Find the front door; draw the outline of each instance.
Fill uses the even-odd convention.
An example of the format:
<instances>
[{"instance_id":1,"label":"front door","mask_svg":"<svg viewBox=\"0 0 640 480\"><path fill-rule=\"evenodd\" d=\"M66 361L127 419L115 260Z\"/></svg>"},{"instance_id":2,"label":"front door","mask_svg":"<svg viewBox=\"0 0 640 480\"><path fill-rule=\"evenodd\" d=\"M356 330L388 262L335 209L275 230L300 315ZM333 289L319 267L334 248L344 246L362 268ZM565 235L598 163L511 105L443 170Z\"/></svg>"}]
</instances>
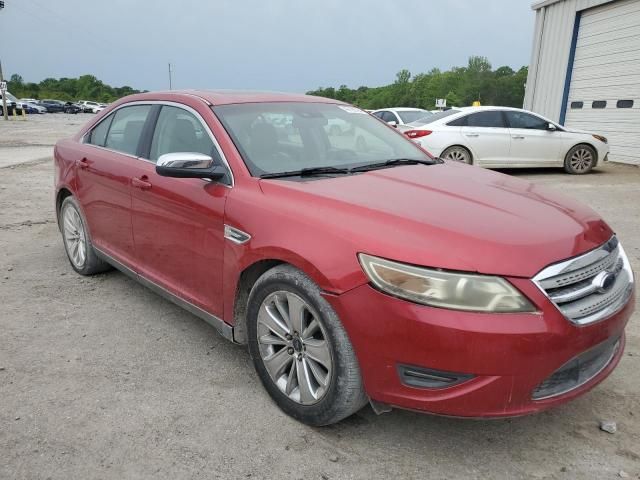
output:
<instances>
[{"instance_id":1,"label":"front door","mask_svg":"<svg viewBox=\"0 0 640 480\"><path fill-rule=\"evenodd\" d=\"M511 139L511 160L520 166L530 165L535 166L546 165L550 166L561 165L563 161L562 151L565 140L563 132L557 130L553 131L548 129L549 121L526 112L516 111L505 111L510 129Z\"/></svg>"},{"instance_id":2,"label":"front door","mask_svg":"<svg viewBox=\"0 0 640 480\"><path fill-rule=\"evenodd\" d=\"M133 234L139 271L142 276L161 286L177 296L217 316L222 318L222 278L224 239L224 209L229 187L222 182L211 182L207 180L162 177L155 172L155 163L162 154L182 152L194 152L206 154L221 162L218 151L201 118L189 109L165 105L160 110L147 157L148 161L140 161L131 177L132 189Z\"/></svg>"}]
</instances>

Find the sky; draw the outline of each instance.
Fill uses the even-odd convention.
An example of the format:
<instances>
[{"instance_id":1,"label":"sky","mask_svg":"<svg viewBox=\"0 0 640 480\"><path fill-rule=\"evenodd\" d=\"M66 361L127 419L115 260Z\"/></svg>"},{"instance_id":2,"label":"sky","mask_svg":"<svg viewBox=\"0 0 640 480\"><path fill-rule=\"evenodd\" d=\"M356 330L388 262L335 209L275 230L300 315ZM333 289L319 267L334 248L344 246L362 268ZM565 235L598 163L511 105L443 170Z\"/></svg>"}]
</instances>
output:
<instances>
[{"instance_id":1,"label":"sky","mask_svg":"<svg viewBox=\"0 0 640 480\"><path fill-rule=\"evenodd\" d=\"M376 86L392 83L398 71L406 68L414 74L426 72L435 67L442 69L466 65L469 55L487 56L494 67L508 65L516 69L529 64L534 18L530 0L154 0L5 0L5 9L0 11L0 55L5 77L17 72L27 81L37 82L48 77L74 77L89 73L113 86L128 85L136 89L159 90L168 89L168 62L173 64L173 88L228 88L302 92L322 86Z\"/></svg>"}]
</instances>

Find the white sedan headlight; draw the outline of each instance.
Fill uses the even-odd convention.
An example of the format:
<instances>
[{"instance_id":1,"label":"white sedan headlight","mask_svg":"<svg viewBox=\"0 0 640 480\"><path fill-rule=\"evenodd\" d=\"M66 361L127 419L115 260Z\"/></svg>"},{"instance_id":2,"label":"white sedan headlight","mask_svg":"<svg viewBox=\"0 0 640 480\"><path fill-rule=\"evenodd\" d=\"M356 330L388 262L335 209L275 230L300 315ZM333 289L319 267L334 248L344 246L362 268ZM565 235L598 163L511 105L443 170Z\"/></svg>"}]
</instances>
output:
<instances>
[{"instance_id":1,"label":"white sedan headlight","mask_svg":"<svg viewBox=\"0 0 640 480\"><path fill-rule=\"evenodd\" d=\"M496 276L456 273L417 267L359 253L359 260L365 272L373 284L382 291L395 296L415 302L435 307L468 311L504 313L509 312L532 312L536 310L526 297L504 279Z\"/></svg>"}]
</instances>

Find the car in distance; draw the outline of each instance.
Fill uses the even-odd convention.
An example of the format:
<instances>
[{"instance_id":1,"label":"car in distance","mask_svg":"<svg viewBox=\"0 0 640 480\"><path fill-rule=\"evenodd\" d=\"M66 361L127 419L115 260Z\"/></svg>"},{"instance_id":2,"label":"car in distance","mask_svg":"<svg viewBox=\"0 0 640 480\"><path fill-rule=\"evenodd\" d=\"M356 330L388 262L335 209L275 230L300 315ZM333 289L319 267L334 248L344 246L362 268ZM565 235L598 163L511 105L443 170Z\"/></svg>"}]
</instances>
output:
<instances>
[{"instance_id":1,"label":"car in distance","mask_svg":"<svg viewBox=\"0 0 640 480\"><path fill-rule=\"evenodd\" d=\"M520 109L503 107L464 107L444 111L409 125L400 127L402 132L435 156L488 168L564 167L565 171L572 174L586 174L600 163L608 160L609 147L607 139L603 136L565 127L535 113Z\"/></svg>"},{"instance_id":2,"label":"car in distance","mask_svg":"<svg viewBox=\"0 0 640 480\"><path fill-rule=\"evenodd\" d=\"M47 113L47 109L37 103L38 101L34 99L20 99L19 102L24 105L28 106L27 110L31 110L33 111L28 111L28 113L35 113L40 114Z\"/></svg>"},{"instance_id":3,"label":"car in distance","mask_svg":"<svg viewBox=\"0 0 640 480\"><path fill-rule=\"evenodd\" d=\"M247 345L257 373L272 399L289 415L310 425L328 425L351 415L369 401L378 413L396 407L462 417L505 417L538 412L573 399L594 387L610 374L624 353L625 327L635 305L633 272L618 237L594 211L560 195L514 177L432 157L397 131L355 107L329 99L290 94L194 91L135 94L117 101L91 121L72 138L59 141L55 148L55 210L70 264L78 274L91 275L114 266L213 325L228 340ZM333 135L329 127L339 120L369 140L358 147L350 136Z\"/></svg>"},{"instance_id":4,"label":"car in distance","mask_svg":"<svg viewBox=\"0 0 640 480\"><path fill-rule=\"evenodd\" d=\"M387 108L373 111L371 114L379 118L390 125L394 126L405 125L422 119L431 117L432 112L423 109L403 107L395 108Z\"/></svg>"},{"instance_id":5,"label":"car in distance","mask_svg":"<svg viewBox=\"0 0 640 480\"><path fill-rule=\"evenodd\" d=\"M97 102L91 101L81 101L77 104L82 107L84 112L87 113L98 113L104 109L105 107Z\"/></svg>"}]
</instances>

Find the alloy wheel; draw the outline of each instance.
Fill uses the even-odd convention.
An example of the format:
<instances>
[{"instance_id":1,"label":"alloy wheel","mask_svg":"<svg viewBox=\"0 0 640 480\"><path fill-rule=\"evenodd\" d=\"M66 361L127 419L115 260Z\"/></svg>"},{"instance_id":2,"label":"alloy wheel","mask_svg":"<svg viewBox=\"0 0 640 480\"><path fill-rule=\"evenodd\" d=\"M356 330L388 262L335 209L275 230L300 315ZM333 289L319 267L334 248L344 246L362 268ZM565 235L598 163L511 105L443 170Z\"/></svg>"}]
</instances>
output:
<instances>
[{"instance_id":1,"label":"alloy wheel","mask_svg":"<svg viewBox=\"0 0 640 480\"><path fill-rule=\"evenodd\" d=\"M592 165L593 161L593 153L589 149L585 148L579 148L574 151L570 159L570 164L573 170L577 172L584 172L590 169Z\"/></svg>"},{"instance_id":2,"label":"alloy wheel","mask_svg":"<svg viewBox=\"0 0 640 480\"><path fill-rule=\"evenodd\" d=\"M469 164L471 163L470 154L464 149L459 147L455 147L446 150L443 156L444 159L456 161Z\"/></svg>"},{"instance_id":3,"label":"alloy wheel","mask_svg":"<svg viewBox=\"0 0 640 480\"><path fill-rule=\"evenodd\" d=\"M75 208L69 206L64 209L63 216L63 236L67 252L71 261L76 268L80 269L84 266L86 259L86 239L82 220L79 214Z\"/></svg>"},{"instance_id":4,"label":"alloy wheel","mask_svg":"<svg viewBox=\"0 0 640 480\"><path fill-rule=\"evenodd\" d=\"M276 291L265 298L259 309L257 335L259 351L264 366L272 380L282 393L298 404L311 405L320 401L329 389L333 368L333 362L327 336L316 311L300 297L288 291Z\"/></svg>"}]
</instances>

